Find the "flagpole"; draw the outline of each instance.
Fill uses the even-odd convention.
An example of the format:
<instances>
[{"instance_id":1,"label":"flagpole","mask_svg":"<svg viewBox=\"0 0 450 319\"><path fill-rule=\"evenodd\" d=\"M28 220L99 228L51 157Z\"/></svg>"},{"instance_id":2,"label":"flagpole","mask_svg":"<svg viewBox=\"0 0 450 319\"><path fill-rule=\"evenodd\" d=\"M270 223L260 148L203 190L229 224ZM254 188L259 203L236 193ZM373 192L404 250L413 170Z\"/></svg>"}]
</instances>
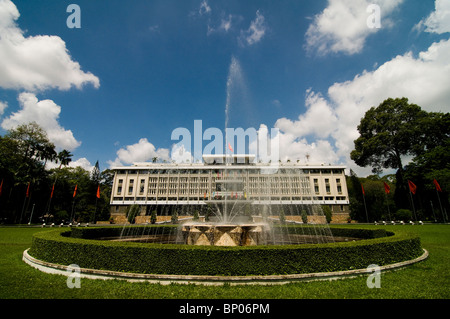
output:
<instances>
[{"instance_id":1,"label":"flagpole","mask_svg":"<svg viewBox=\"0 0 450 319\"><path fill-rule=\"evenodd\" d=\"M442 205L440 199L439 193L437 189L436 190L436 191L438 199L440 206L441 212L443 216L444 221L445 223L444 211L443 213Z\"/></svg>"},{"instance_id":2,"label":"flagpole","mask_svg":"<svg viewBox=\"0 0 450 319\"><path fill-rule=\"evenodd\" d=\"M52 186L52 190L50 196L49 203L47 209L47 218L46 222L48 220L50 213L50 209L53 195L55 183L56 183L56 179L55 178L55 182Z\"/></svg>"},{"instance_id":3,"label":"flagpole","mask_svg":"<svg viewBox=\"0 0 450 319\"><path fill-rule=\"evenodd\" d=\"M388 208L389 220L392 221L391 217L390 210L389 206L386 191L385 193L385 197L387 208Z\"/></svg>"},{"instance_id":4,"label":"flagpole","mask_svg":"<svg viewBox=\"0 0 450 319\"><path fill-rule=\"evenodd\" d=\"M73 219L74 206L75 202L75 198L73 199L72 208L70 220L70 223L72 223Z\"/></svg>"},{"instance_id":5,"label":"flagpole","mask_svg":"<svg viewBox=\"0 0 450 319\"><path fill-rule=\"evenodd\" d=\"M365 200L365 196L363 194L363 199L365 208L366 216L367 223L369 223L368 214Z\"/></svg>"},{"instance_id":6,"label":"flagpole","mask_svg":"<svg viewBox=\"0 0 450 319\"><path fill-rule=\"evenodd\" d=\"M35 204L34 202L32 209L30 219L29 220L29 224L28 222L29 226L31 223L34 210L35 206Z\"/></svg>"},{"instance_id":7,"label":"flagpole","mask_svg":"<svg viewBox=\"0 0 450 319\"><path fill-rule=\"evenodd\" d=\"M21 224L23 214L25 207L27 197L25 196L23 204L22 211L20 217L19 224Z\"/></svg>"},{"instance_id":8,"label":"flagpole","mask_svg":"<svg viewBox=\"0 0 450 319\"><path fill-rule=\"evenodd\" d=\"M414 217L417 223L417 219L415 210L414 203L411 190L410 188L409 191L411 199L412 207L413 207Z\"/></svg>"},{"instance_id":9,"label":"flagpole","mask_svg":"<svg viewBox=\"0 0 450 319\"><path fill-rule=\"evenodd\" d=\"M363 186L361 182L361 188L363 196L363 200L366 214L366 218L368 224L369 222L368 215L365 199L365 191Z\"/></svg>"},{"instance_id":10,"label":"flagpole","mask_svg":"<svg viewBox=\"0 0 450 319\"><path fill-rule=\"evenodd\" d=\"M432 210L432 211L434 218L435 223L437 223L436 215L435 214L433 204L431 200L430 201L431 206Z\"/></svg>"}]
</instances>

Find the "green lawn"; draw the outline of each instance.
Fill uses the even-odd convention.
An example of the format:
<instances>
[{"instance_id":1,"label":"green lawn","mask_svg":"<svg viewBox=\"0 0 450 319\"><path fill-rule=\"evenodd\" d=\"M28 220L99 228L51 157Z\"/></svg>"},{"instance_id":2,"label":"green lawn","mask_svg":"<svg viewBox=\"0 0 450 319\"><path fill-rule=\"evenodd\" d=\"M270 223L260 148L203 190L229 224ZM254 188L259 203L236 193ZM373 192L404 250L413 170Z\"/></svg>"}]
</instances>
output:
<instances>
[{"instance_id":1,"label":"green lawn","mask_svg":"<svg viewBox=\"0 0 450 319\"><path fill-rule=\"evenodd\" d=\"M390 230L401 228L418 234L421 238L423 247L428 250L430 255L428 259L400 270L381 273L381 288L369 289L366 284L367 276L331 281L309 282L270 286L225 286L171 285L163 285L144 283L130 283L118 280L97 280L81 279L81 288L67 288L65 276L45 274L22 262L22 252L31 246L31 240L33 233L43 230L40 228L0 227L0 299L7 299L110 299L191 299L236 299L375 299L448 299L450 295L450 225L359 226L350 225L344 227L385 227Z\"/></svg>"}]
</instances>

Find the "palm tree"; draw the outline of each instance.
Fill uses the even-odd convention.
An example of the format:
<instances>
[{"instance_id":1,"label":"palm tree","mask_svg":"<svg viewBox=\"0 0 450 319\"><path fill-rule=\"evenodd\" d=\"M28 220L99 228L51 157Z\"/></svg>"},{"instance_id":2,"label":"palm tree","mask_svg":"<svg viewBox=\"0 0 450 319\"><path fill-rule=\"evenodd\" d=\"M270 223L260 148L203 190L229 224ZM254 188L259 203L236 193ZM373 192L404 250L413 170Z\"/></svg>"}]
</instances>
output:
<instances>
[{"instance_id":1,"label":"palm tree","mask_svg":"<svg viewBox=\"0 0 450 319\"><path fill-rule=\"evenodd\" d=\"M64 166L68 165L71 161L72 159L70 158L74 155L65 149L58 153L57 157L57 161L61 162L60 163L59 169L61 169L61 166L64 165Z\"/></svg>"}]
</instances>

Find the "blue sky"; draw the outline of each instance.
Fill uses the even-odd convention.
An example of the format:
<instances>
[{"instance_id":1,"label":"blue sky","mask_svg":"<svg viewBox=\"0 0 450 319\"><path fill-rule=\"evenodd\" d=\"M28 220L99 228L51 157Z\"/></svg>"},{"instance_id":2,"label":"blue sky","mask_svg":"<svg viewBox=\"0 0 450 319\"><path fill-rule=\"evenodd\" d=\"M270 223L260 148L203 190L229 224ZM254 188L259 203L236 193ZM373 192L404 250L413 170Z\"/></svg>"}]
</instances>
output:
<instances>
[{"instance_id":1,"label":"blue sky","mask_svg":"<svg viewBox=\"0 0 450 319\"><path fill-rule=\"evenodd\" d=\"M69 149L73 154L73 164L89 168L98 160L102 169L121 164L148 161L155 156L170 160L172 147L171 132L179 126L193 130L194 120L202 120L203 128L224 127L229 69L233 56L240 67L241 84L232 99L229 127L279 128L281 133L280 154L283 159L305 161L308 153L312 162L344 164L363 175L371 170L359 168L348 158L357 135L356 126L366 110L381 103L385 98L405 96L429 111L449 112L450 54L450 0L400 0L260 1L167 0L103 1L93 0L50 1L0 0L0 133L30 120L35 120L44 127L57 147ZM80 7L81 28L68 28L66 21L71 13L65 11L72 2ZM380 28L370 28L366 22L374 12L367 9L370 4L376 4L380 10Z\"/></svg>"}]
</instances>

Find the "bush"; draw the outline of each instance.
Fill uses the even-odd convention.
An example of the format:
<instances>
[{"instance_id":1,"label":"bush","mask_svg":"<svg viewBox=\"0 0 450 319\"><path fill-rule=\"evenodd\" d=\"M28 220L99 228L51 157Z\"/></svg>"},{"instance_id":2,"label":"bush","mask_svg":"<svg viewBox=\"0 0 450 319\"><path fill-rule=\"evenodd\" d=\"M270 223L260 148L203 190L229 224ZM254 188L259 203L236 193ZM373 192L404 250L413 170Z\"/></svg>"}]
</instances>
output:
<instances>
[{"instance_id":1,"label":"bush","mask_svg":"<svg viewBox=\"0 0 450 319\"><path fill-rule=\"evenodd\" d=\"M332 218L332 213L331 208L327 205L323 205L322 208L322 210L325 216L326 220L327 223L329 224L331 222Z\"/></svg>"},{"instance_id":2,"label":"bush","mask_svg":"<svg viewBox=\"0 0 450 319\"><path fill-rule=\"evenodd\" d=\"M157 220L157 213L155 209L154 211L152 211L150 219L151 224L155 224Z\"/></svg>"},{"instance_id":3,"label":"bush","mask_svg":"<svg viewBox=\"0 0 450 319\"><path fill-rule=\"evenodd\" d=\"M306 210L302 210L301 213L302 222L305 224L309 223L308 222L307 214Z\"/></svg>"},{"instance_id":4,"label":"bush","mask_svg":"<svg viewBox=\"0 0 450 319\"><path fill-rule=\"evenodd\" d=\"M279 216L279 220L281 224L285 224L286 222L285 214L283 210L281 210Z\"/></svg>"},{"instance_id":5,"label":"bush","mask_svg":"<svg viewBox=\"0 0 450 319\"><path fill-rule=\"evenodd\" d=\"M140 209L139 205L135 204L134 204L130 206L127 211L127 219L130 224L134 224L135 220L135 217L139 215L140 211Z\"/></svg>"},{"instance_id":6,"label":"bush","mask_svg":"<svg viewBox=\"0 0 450 319\"><path fill-rule=\"evenodd\" d=\"M178 213L175 211L173 211L171 216L171 220L172 224L177 224L178 222Z\"/></svg>"},{"instance_id":7,"label":"bush","mask_svg":"<svg viewBox=\"0 0 450 319\"><path fill-rule=\"evenodd\" d=\"M411 220L412 216L412 212L408 209L400 209L395 212L395 217L397 220L401 220L406 221Z\"/></svg>"},{"instance_id":8,"label":"bush","mask_svg":"<svg viewBox=\"0 0 450 319\"><path fill-rule=\"evenodd\" d=\"M124 227L111 227L74 228L70 231L64 228L36 233L33 237L32 247L29 252L32 257L49 262L66 265L74 263L83 268L103 269L126 272L161 274L206 275L272 275L338 271L366 268L369 264L386 265L415 258L423 254L419 238L403 233L380 238L384 230L374 230L358 229L351 233L373 238L361 241L324 244L231 247L197 246L166 244L152 244L91 240L107 235L119 234ZM161 232L170 232L176 230L176 226L157 226ZM332 228L333 233L350 234L353 230ZM128 227L135 230L139 227ZM146 226L147 230L153 227Z\"/></svg>"}]
</instances>

